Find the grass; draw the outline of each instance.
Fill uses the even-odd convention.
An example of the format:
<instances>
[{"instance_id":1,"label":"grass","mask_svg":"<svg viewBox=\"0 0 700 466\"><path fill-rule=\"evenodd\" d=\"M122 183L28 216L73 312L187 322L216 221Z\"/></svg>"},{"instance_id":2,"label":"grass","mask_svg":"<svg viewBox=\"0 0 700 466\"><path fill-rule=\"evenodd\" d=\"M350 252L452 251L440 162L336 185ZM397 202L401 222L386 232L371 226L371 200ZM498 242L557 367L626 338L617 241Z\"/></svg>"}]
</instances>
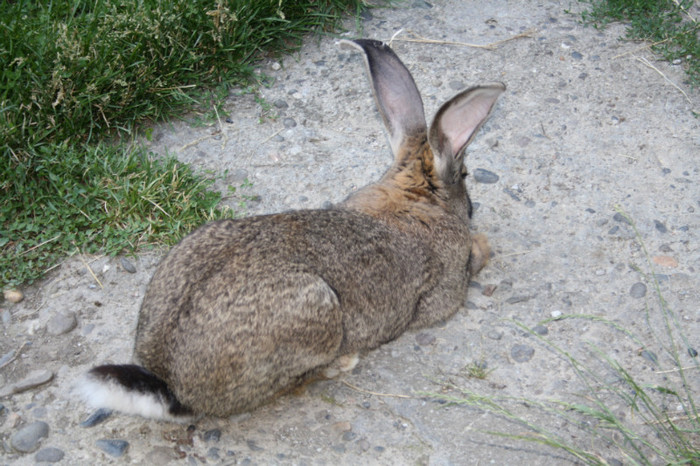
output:
<instances>
[{"instance_id":1,"label":"grass","mask_svg":"<svg viewBox=\"0 0 700 466\"><path fill-rule=\"evenodd\" d=\"M646 309L646 323L652 336L649 344L622 325L597 316L585 315L566 315L540 322L555 325L568 319L583 320L592 325L606 326L617 334L615 348L605 348L589 342L584 355L578 355L516 321L514 325L527 332L545 347L568 363L583 388L573 401L557 399L541 401L520 397L495 397L483 395L460 386L453 381L439 381L442 391L423 395L458 405L474 407L502 418L520 427L520 433L514 434L501 431L490 431L492 435L545 445L568 453L576 460L593 465L621 464L658 465L700 464L700 415L691 381L695 381L695 391L700 367L696 349L692 348L677 316L664 299L656 275L651 272L643 275L654 291L656 303ZM617 348L636 348L639 360L630 362L631 367L626 367L616 358ZM653 265L634 223L628 218L644 251L648 269L653 272ZM654 371L640 371L640 364L651 365ZM658 357L651 348L662 348ZM642 268L634 266L641 274Z\"/></svg>"},{"instance_id":2,"label":"grass","mask_svg":"<svg viewBox=\"0 0 700 466\"><path fill-rule=\"evenodd\" d=\"M687 73L689 83L695 87L700 86L700 25L697 18L690 13L695 0L581 0L592 4L590 9L582 13L583 21L601 28L612 21L622 21L627 23L627 38L633 40L649 41L653 50L669 61L682 63Z\"/></svg>"},{"instance_id":3,"label":"grass","mask_svg":"<svg viewBox=\"0 0 700 466\"><path fill-rule=\"evenodd\" d=\"M19 0L4 3L0 23L0 260L1 290L33 282L65 256L78 251L114 254L133 251L141 245L172 244L192 228L206 219L232 215L215 207L220 197L207 191L211 186L210 178L170 159L159 160L131 145L137 129L197 108L205 112L218 107L233 86L254 88L261 78L252 71L260 58L294 51L309 32L333 30L345 14L358 14L366 6L362 0L96 0L58 0L50 2Z\"/></svg>"}]
</instances>

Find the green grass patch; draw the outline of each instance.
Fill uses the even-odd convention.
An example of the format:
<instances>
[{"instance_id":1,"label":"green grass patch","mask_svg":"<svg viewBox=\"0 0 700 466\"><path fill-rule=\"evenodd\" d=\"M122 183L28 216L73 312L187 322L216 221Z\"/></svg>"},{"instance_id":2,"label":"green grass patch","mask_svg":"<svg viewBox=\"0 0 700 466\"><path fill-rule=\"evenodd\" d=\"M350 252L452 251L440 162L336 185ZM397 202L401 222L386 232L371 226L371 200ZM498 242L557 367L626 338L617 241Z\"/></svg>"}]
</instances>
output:
<instances>
[{"instance_id":1,"label":"green grass patch","mask_svg":"<svg viewBox=\"0 0 700 466\"><path fill-rule=\"evenodd\" d=\"M700 86L700 25L697 18L690 13L694 4L694 0L581 0L591 4L591 8L581 14L584 22L602 27L612 21L621 21L627 24L627 38L633 40L649 41L653 50L669 61L680 60L686 71L691 85L695 87Z\"/></svg>"},{"instance_id":2,"label":"green grass patch","mask_svg":"<svg viewBox=\"0 0 700 466\"><path fill-rule=\"evenodd\" d=\"M162 158L138 148L127 151L122 147L103 144L76 146L66 144L54 147L33 163L19 163L2 173L3 178L12 180L9 196L0 206L0 215L4 219L0 228L0 275L3 285L10 287L36 279L67 255L75 252L116 254L125 251L132 251L143 245L168 245L204 222L234 213L217 207L221 198L221 193L209 189L216 179L193 173L190 167L172 158Z\"/></svg>"},{"instance_id":3,"label":"green grass patch","mask_svg":"<svg viewBox=\"0 0 700 466\"><path fill-rule=\"evenodd\" d=\"M644 277L654 291L654 302L647 304L645 316L651 338L638 337L625 326L598 316L584 315L568 315L542 322L553 326L567 319L581 320L591 325L602 325L615 332L617 345L613 348L605 348L586 341L583 353L565 348L516 321L511 321L518 329L527 332L553 353L568 363L583 388L569 400L553 399L542 401L524 397L490 396L481 394L464 387L452 380L434 380L441 388L439 392L422 394L451 404L477 408L507 421L517 427L518 433L509 433L504 430L487 432L495 436L545 445L565 452L584 464L597 465L626 464L645 465L664 464L673 465L700 465L700 412L697 405L697 384L700 367L697 350L691 346L677 315L664 299L648 253L634 222L627 216L645 253L648 274L642 273L642 268L634 266ZM644 371L633 361L634 367L625 367L617 357L626 348L635 348L640 361L654 369ZM661 348L658 356L651 348Z\"/></svg>"},{"instance_id":4,"label":"green grass patch","mask_svg":"<svg viewBox=\"0 0 700 466\"><path fill-rule=\"evenodd\" d=\"M212 185L207 177L169 159L157 160L129 144L139 124L171 118L198 107L205 112L218 108L232 86L255 88L260 78L252 72L257 59L295 51L309 32L335 29L345 14L359 14L366 6L363 0L70 0L42 1L18 0L3 3L0 19L0 237L0 289L31 282L74 250L114 254L132 250L142 244L171 244L204 220L230 214L214 208L220 197L205 190Z\"/></svg>"}]
</instances>

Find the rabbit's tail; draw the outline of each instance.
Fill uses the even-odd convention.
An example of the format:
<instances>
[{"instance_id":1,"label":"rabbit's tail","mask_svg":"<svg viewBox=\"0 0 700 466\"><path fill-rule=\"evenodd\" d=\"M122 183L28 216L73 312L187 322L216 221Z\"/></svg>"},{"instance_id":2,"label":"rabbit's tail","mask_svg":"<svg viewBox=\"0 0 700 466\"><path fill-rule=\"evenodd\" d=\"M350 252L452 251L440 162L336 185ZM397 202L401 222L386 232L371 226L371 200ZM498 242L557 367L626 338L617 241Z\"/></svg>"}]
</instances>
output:
<instances>
[{"instance_id":1,"label":"rabbit's tail","mask_svg":"<svg viewBox=\"0 0 700 466\"><path fill-rule=\"evenodd\" d=\"M192 419L193 413L189 408L181 404L164 381L154 374L141 366L131 364L129 365L103 365L92 368L80 382L76 389L79 394L90 407L97 408L104 408L150 418L179 422L186 422Z\"/></svg>"}]
</instances>

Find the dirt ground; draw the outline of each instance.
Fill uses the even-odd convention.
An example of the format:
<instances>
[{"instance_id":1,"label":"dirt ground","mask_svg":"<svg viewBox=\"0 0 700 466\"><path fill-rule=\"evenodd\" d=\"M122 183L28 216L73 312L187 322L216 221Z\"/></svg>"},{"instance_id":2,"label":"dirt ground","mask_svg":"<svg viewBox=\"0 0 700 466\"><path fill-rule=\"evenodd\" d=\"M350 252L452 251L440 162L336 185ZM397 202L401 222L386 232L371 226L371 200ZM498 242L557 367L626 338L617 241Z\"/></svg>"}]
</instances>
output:
<instances>
[{"instance_id":1,"label":"dirt ground","mask_svg":"<svg viewBox=\"0 0 700 466\"><path fill-rule=\"evenodd\" d=\"M575 423L547 415L534 404L548 400L580 401L587 389L565 358L517 324L532 328L577 359L600 369L602 378L614 375L591 356L591 344L610 356L643 382L676 383L670 356L658 296L662 295L688 342L678 346L681 364L698 369L690 349L700 350L700 123L700 94L686 85L682 65L657 61L643 44L619 41L625 26L613 25L602 31L579 24L581 4L546 0L511 2L409 0L395 9L374 9L361 20L361 33L350 20L347 35L389 40L402 29L391 45L415 76L429 119L441 103L465 86L488 81L503 81L509 88L471 147L467 159L471 199L477 204L473 228L488 235L495 255L473 284L465 308L443 325L406 335L363 357L355 371L338 379L316 383L301 394L284 397L256 411L228 419L203 418L190 427L115 414L92 428L79 425L91 414L70 392L78 377L96 363L130 361L139 304L160 256L154 253L127 259L136 272L127 272L123 258L72 257L40 284L21 291L27 296L20 304L0 303L0 464L32 464L47 459L69 464L388 464L571 464L576 460L563 451L486 434L486 430L527 435L525 426L472 407L442 402L427 393L459 395L449 384L486 396L526 398L533 402L508 405L527 421L543 425L614 464L627 464L624 454L612 444L583 436ZM252 96L233 93L225 106L230 115L204 125L175 122L155 128L150 146L158 153L168 152L197 167L224 175L219 187L247 185L225 200L235 209L245 200L245 215L327 206L380 177L392 159L359 54L339 49L333 37L310 39L298 54L262 64L260 71L274 80L261 90L262 104ZM40 421L49 427L21 452L16 449L22 429ZM483 379L469 377L465 368L477 362L491 372ZM613 412L635 423L634 412L611 398ZM700 370L687 372L690 389L700 395ZM51 380L32 388L15 386L29 376ZM446 43L499 44L491 50ZM418 36L443 42L435 43L405 41ZM624 210L638 231L618 213ZM667 399L668 411L680 409ZM588 318L562 318L577 313Z\"/></svg>"}]
</instances>

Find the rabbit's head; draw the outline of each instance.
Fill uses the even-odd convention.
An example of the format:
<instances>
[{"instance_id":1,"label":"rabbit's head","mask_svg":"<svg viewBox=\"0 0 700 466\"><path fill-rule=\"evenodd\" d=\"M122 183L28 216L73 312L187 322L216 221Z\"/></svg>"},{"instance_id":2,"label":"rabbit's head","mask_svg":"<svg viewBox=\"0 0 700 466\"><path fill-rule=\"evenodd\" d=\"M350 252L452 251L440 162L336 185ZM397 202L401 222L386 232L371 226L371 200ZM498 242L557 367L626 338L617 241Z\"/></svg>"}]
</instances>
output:
<instances>
[{"instance_id":1,"label":"rabbit's head","mask_svg":"<svg viewBox=\"0 0 700 466\"><path fill-rule=\"evenodd\" d=\"M471 215L471 206L465 183L467 172L464 162L465 149L491 112L498 97L506 88L502 83L491 83L473 87L460 92L439 108L429 129L426 123L421 96L410 73L389 46L379 41L362 39L353 41L343 40L340 45L363 51L375 99L389 136L390 144L395 157L394 163L379 183L371 187L366 194L362 193L347 202L351 205L368 209L400 209L401 201L412 201L415 212L421 212L421 208L415 209L422 203L439 204L450 213L467 220ZM392 192L389 186L394 186L398 189Z\"/></svg>"}]
</instances>

